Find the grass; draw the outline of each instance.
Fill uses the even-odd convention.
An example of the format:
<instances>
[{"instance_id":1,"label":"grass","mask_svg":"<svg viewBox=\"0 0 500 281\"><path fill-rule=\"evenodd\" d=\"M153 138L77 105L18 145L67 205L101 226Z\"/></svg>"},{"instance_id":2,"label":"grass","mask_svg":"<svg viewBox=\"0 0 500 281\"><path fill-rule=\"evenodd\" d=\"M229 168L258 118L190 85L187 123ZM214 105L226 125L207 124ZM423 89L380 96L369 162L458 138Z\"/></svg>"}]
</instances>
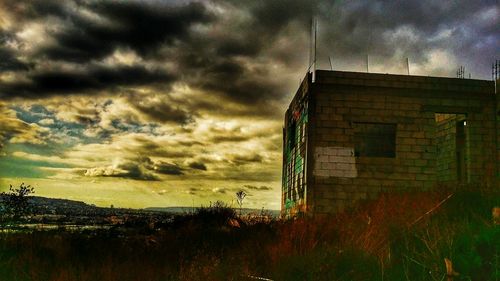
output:
<instances>
[{"instance_id":1,"label":"grass","mask_svg":"<svg viewBox=\"0 0 500 281\"><path fill-rule=\"evenodd\" d=\"M356 208L334 216L271 221L241 218L235 211L220 203L210 208L201 209L194 214L178 217L171 223L131 229L98 230L77 232L53 231L37 231L29 233L0 233L0 280L203 280L252 280L248 275L281 280L446 280L445 258L452 261L454 271L460 274L452 280L500 280L500 226L492 224L491 207L500 206L500 193L462 191L456 193L439 205L450 194L435 192L384 194L377 200L363 203ZM431 214L422 215L440 205Z\"/></svg>"}]
</instances>

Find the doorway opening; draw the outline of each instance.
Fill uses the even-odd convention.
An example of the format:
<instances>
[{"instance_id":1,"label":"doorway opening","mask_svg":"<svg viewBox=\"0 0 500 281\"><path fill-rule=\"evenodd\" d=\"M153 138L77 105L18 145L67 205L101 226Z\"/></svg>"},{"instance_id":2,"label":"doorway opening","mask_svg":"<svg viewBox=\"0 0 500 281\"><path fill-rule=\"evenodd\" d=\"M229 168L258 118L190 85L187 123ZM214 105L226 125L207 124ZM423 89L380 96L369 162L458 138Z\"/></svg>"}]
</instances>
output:
<instances>
[{"instance_id":1,"label":"doorway opening","mask_svg":"<svg viewBox=\"0 0 500 281\"><path fill-rule=\"evenodd\" d=\"M469 181L468 162L469 156L467 115L465 114L435 113L436 130L435 141L437 157L436 170L437 180L441 182L452 182L465 183Z\"/></svg>"}]
</instances>

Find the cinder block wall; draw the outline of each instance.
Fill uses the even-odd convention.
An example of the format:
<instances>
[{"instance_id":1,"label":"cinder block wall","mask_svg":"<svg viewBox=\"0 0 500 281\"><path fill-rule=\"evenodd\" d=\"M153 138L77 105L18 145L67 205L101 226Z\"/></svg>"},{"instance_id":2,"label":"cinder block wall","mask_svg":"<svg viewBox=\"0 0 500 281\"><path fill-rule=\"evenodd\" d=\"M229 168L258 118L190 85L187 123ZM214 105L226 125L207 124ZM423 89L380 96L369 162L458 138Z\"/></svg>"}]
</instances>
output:
<instances>
[{"instance_id":1,"label":"cinder block wall","mask_svg":"<svg viewBox=\"0 0 500 281\"><path fill-rule=\"evenodd\" d=\"M443 182L457 180L456 147L457 149L456 140L456 129L457 116L454 114L436 114L436 133L435 137L436 163L436 180Z\"/></svg>"},{"instance_id":2,"label":"cinder block wall","mask_svg":"<svg viewBox=\"0 0 500 281\"><path fill-rule=\"evenodd\" d=\"M424 190L443 184L457 184L457 179L450 170L457 168L449 161L439 155L444 151L438 151L437 147L446 147L450 158L454 156L454 136L450 136L448 145L439 144L442 131L436 120L436 113L449 114L465 114L467 123L466 129L466 174L465 184L497 186L496 179L497 163L500 153L497 146L498 136L496 127L496 101L492 81L394 75L359 73L331 71L316 71L316 81L309 86L309 114L307 179L307 209L317 214L337 212L359 200L375 198L382 191L409 190L413 189ZM364 157L355 155L354 130L356 123L372 123L395 124L396 128L395 157ZM444 164L448 164L449 175L443 170ZM447 130L454 130L451 125Z\"/></svg>"}]
</instances>

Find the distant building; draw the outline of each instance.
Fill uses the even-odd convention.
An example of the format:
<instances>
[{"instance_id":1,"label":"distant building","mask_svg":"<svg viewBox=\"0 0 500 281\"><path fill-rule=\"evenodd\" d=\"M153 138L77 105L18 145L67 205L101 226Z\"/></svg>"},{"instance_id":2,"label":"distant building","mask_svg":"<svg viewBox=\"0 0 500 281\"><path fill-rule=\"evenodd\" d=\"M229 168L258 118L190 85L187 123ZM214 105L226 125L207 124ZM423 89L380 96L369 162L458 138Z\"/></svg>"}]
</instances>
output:
<instances>
[{"instance_id":1,"label":"distant building","mask_svg":"<svg viewBox=\"0 0 500 281\"><path fill-rule=\"evenodd\" d=\"M396 190L427 190L439 186L459 186L466 185L498 188L500 142L499 100L496 96L494 82L481 80L329 71L318 70L314 73L316 81L312 82L312 73L307 74L285 114L283 147L282 211L287 214L302 212L316 214L337 212L359 200L377 198L377 193Z\"/></svg>"}]
</instances>

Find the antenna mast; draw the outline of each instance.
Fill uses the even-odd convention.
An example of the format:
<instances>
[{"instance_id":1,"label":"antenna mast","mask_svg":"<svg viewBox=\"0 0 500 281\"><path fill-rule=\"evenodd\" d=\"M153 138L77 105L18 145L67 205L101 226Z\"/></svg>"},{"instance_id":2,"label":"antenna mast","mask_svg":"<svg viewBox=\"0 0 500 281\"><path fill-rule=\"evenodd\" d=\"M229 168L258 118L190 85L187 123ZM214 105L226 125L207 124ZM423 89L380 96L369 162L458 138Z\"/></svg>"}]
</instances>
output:
<instances>
[{"instance_id":1,"label":"antenna mast","mask_svg":"<svg viewBox=\"0 0 500 281\"><path fill-rule=\"evenodd\" d=\"M500 60L495 60L495 61L492 65L492 80L494 81L495 89L495 93L497 93L497 81L500 77L500 71L499 73L500 67Z\"/></svg>"},{"instance_id":2,"label":"antenna mast","mask_svg":"<svg viewBox=\"0 0 500 281\"><path fill-rule=\"evenodd\" d=\"M457 78L465 79L465 67L463 66L459 66L458 70L457 71Z\"/></svg>"},{"instance_id":3,"label":"antenna mast","mask_svg":"<svg viewBox=\"0 0 500 281\"><path fill-rule=\"evenodd\" d=\"M313 60L314 64L313 75L313 80L314 82L316 77L317 59L317 34L318 24L317 19L318 18L314 17L314 55Z\"/></svg>"},{"instance_id":4,"label":"antenna mast","mask_svg":"<svg viewBox=\"0 0 500 281\"><path fill-rule=\"evenodd\" d=\"M311 23L311 36L310 40L309 59L309 63L308 72L312 72L313 74L312 80L315 81L315 73L317 65L316 66L317 60L317 54L316 56L317 50L317 33L318 23L316 17L313 17Z\"/></svg>"},{"instance_id":5,"label":"antenna mast","mask_svg":"<svg viewBox=\"0 0 500 281\"><path fill-rule=\"evenodd\" d=\"M312 52L313 46L313 31L314 21L315 20L311 19L310 33L309 48L309 60L308 67L307 71L310 72L311 70L312 64L313 58L312 60L313 54L312 56L313 50Z\"/></svg>"}]
</instances>

